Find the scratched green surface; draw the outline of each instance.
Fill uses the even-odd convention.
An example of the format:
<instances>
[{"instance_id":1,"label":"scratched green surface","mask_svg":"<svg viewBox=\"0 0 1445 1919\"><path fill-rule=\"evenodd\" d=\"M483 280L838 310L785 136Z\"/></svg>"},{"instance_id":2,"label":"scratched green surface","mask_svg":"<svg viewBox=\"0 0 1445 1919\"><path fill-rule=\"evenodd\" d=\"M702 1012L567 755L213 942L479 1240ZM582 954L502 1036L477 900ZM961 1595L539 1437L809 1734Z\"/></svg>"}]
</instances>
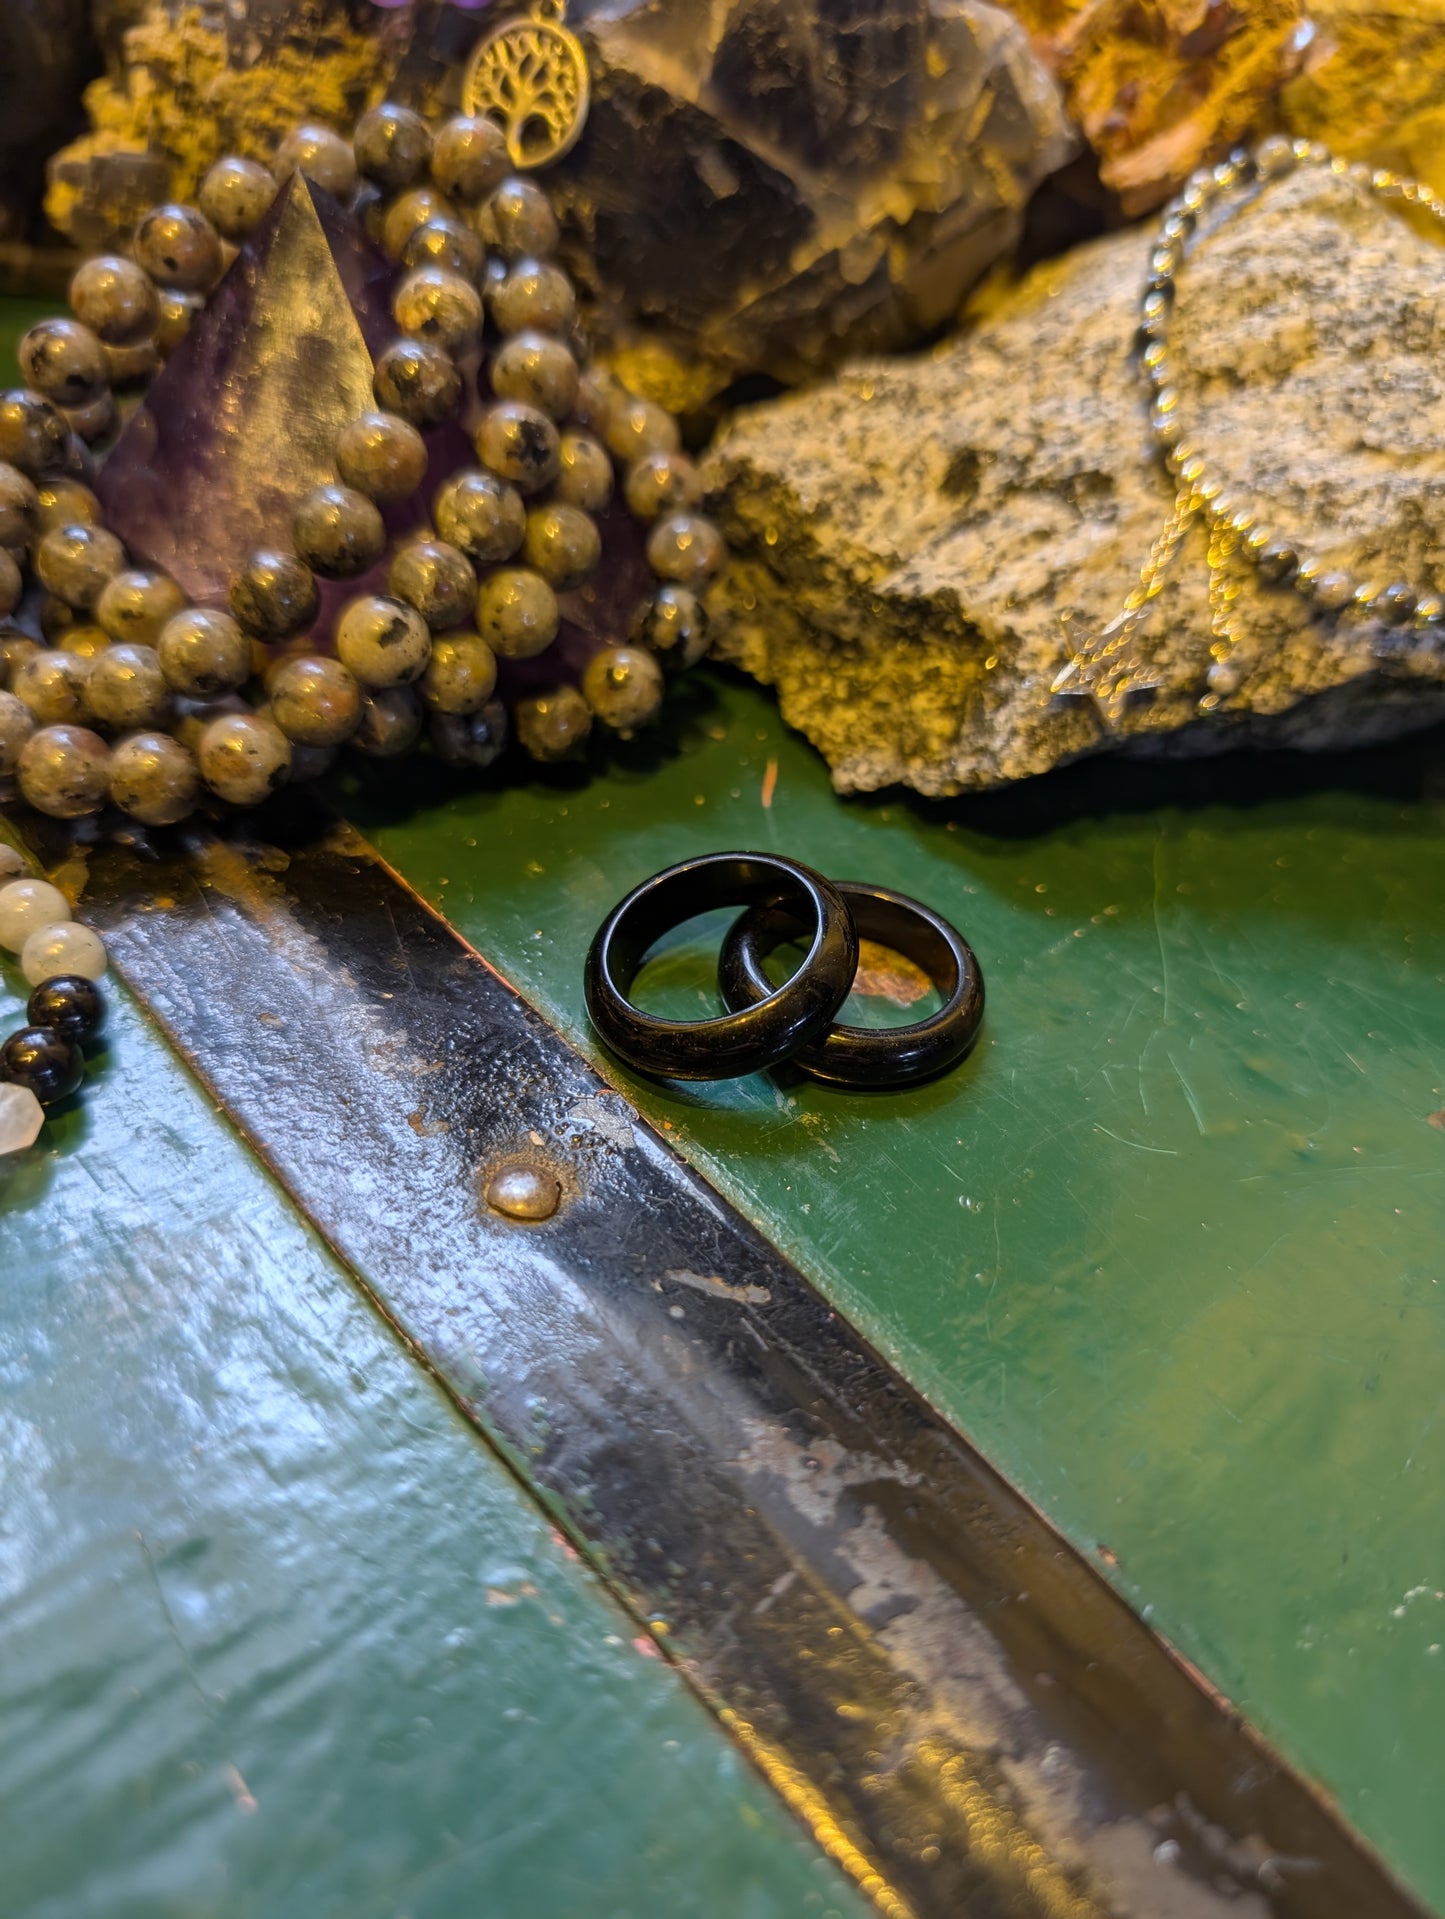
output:
<instances>
[{"instance_id":1,"label":"scratched green surface","mask_svg":"<svg viewBox=\"0 0 1445 1919\"><path fill-rule=\"evenodd\" d=\"M792 852L837 876L882 879L952 914L975 942L989 982L985 1040L964 1070L933 1086L874 1098L760 1079L717 1088L660 1090L605 1068L826 1291L1288 1755L1337 1794L1348 1814L1429 1899L1445 1906L1445 1524L1444 1134L1428 1121L1445 1103L1445 747L1437 741L1357 758L1075 772L1006 799L956 808L834 798L821 765L755 690L719 680L695 693L686 723L585 785L537 777L509 791L414 783L405 801L356 788L352 812L387 854L535 1002L586 1045L580 970L589 933L625 888L668 861L704 850L755 846ZM649 1003L683 1016L711 1005L708 954L684 940L646 969Z\"/></svg>"},{"instance_id":2,"label":"scratched green surface","mask_svg":"<svg viewBox=\"0 0 1445 1919\"><path fill-rule=\"evenodd\" d=\"M136 1013L120 1007L113 1041L82 1101L29 1155L0 1161L0 1906L5 1919L494 1919L862 1919L864 1904L812 1847L668 1669L632 1648L633 1627L555 1540L543 1519L386 1329ZM0 1031L16 1023L20 1002L0 985Z\"/></svg>"}]
</instances>

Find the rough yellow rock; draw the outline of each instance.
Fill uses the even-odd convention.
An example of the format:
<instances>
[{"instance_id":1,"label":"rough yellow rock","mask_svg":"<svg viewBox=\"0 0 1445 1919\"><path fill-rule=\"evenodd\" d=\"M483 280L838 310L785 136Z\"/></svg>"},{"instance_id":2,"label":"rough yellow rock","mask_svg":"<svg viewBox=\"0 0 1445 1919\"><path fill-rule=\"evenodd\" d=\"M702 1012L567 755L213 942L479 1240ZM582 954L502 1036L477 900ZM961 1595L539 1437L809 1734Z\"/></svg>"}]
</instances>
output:
<instances>
[{"instance_id":1,"label":"rough yellow rock","mask_svg":"<svg viewBox=\"0 0 1445 1919\"><path fill-rule=\"evenodd\" d=\"M1198 164L1218 158L1232 145L1269 129L1276 93L1298 67L1306 15L1302 0L1111 0L1012 0L1011 9L1029 28L1063 84L1069 110L1099 157L1101 176L1131 214L1159 205Z\"/></svg>"},{"instance_id":2,"label":"rough yellow rock","mask_svg":"<svg viewBox=\"0 0 1445 1919\"><path fill-rule=\"evenodd\" d=\"M393 49L387 36L350 26L320 0L300 0L286 36L266 50L265 59L246 60L206 18L200 6L153 0L142 19L123 35L123 68L94 81L84 96L94 130L60 151L51 162L46 207L51 223L84 246L106 244L161 195L190 200L207 168L225 152L268 160L283 133L302 120L314 119L343 128L384 91Z\"/></svg>"},{"instance_id":3,"label":"rough yellow rock","mask_svg":"<svg viewBox=\"0 0 1445 1919\"><path fill-rule=\"evenodd\" d=\"M1425 179L1437 191L1445 190L1445 0L1312 0L1310 14L1314 29L1300 74L1285 91L1281 103L1284 123L1292 133L1322 140L1338 153Z\"/></svg>"}]
</instances>

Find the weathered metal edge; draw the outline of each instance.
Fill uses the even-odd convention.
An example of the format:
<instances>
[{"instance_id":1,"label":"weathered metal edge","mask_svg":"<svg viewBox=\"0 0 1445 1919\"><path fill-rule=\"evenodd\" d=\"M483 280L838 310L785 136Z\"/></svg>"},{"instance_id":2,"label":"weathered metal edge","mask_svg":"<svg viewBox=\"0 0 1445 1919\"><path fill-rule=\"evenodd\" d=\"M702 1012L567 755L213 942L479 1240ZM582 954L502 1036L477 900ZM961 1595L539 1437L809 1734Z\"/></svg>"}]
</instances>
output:
<instances>
[{"instance_id":1,"label":"weathered metal edge","mask_svg":"<svg viewBox=\"0 0 1445 1919\"><path fill-rule=\"evenodd\" d=\"M1423 1913L1372 1852L823 1301L804 1279L351 831L313 815L288 828L286 845L196 832L165 855L114 844L92 852L86 910L105 931L117 967L230 1117L384 1313L566 1527L829 1850L888 1914L1144 1919L1359 1919ZM528 1227L499 1218L478 1197L487 1169L517 1155L554 1170L564 1195L556 1217Z\"/></svg>"}]
</instances>

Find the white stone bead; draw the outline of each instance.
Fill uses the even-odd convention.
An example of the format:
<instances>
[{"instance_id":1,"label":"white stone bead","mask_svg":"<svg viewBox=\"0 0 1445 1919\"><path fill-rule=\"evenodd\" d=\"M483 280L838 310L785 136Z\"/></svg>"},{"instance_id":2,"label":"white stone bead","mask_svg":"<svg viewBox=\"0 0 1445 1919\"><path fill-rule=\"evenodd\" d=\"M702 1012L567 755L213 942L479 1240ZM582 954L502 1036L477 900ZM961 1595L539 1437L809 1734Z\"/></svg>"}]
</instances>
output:
<instances>
[{"instance_id":1,"label":"white stone bead","mask_svg":"<svg viewBox=\"0 0 1445 1919\"><path fill-rule=\"evenodd\" d=\"M43 1110L35 1095L29 1088L10 1083L0 1083L0 1156L25 1150L34 1143L43 1125Z\"/></svg>"},{"instance_id":2,"label":"white stone bead","mask_svg":"<svg viewBox=\"0 0 1445 1919\"><path fill-rule=\"evenodd\" d=\"M27 863L23 855L14 847L0 840L0 876L11 876L27 872Z\"/></svg>"},{"instance_id":3,"label":"white stone bead","mask_svg":"<svg viewBox=\"0 0 1445 1919\"><path fill-rule=\"evenodd\" d=\"M107 969L107 955L101 939L89 928L72 921L45 925L29 935L21 951L21 968L31 987L60 976L77 975L93 980L102 979Z\"/></svg>"},{"instance_id":4,"label":"white stone bead","mask_svg":"<svg viewBox=\"0 0 1445 1919\"><path fill-rule=\"evenodd\" d=\"M43 926L50 926L70 918L70 907L63 894L55 887L44 881L26 878L13 881L0 888L0 946L18 954L32 932Z\"/></svg>"}]
</instances>

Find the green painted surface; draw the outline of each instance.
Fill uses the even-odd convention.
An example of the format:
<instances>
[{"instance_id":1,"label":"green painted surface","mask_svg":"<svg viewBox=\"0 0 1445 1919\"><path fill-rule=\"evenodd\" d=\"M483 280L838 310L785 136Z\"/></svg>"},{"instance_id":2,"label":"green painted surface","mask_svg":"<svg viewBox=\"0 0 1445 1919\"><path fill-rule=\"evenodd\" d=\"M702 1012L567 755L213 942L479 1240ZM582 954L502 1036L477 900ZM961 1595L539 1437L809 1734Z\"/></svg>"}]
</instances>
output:
<instances>
[{"instance_id":1,"label":"green painted surface","mask_svg":"<svg viewBox=\"0 0 1445 1919\"><path fill-rule=\"evenodd\" d=\"M370 1309L145 1024L125 1004L84 1098L26 1156L0 1162L0 1905L7 1919L673 1919L861 1919L865 1909L665 1665L634 1650L630 1625ZM16 1024L20 1002L0 985L0 1032Z\"/></svg>"},{"instance_id":2,"label":"green painted surface","mask_svg":"<svg viewBox=\"0 0 1445 1919\"><path fill-rule=\"evenodd\" d=\"M1437 746L1271 772L1232 761L1172 770L1081 770L1015 797L953 810L833 797L820 764L758 692L719 681L694 693L691 718L588 784L563 776L479 791L428 784L353 792L353 814L392 860L538 1005L591 1048L582 1018L581 963L592 929L625 888L667 862L705 850L755 846L793 853L837 876L876 879L915 892L956 918L980 951L990 994L984 1041L966 1067L944 1082L898 1095L851 1096L806 1083L658 1089L603 1068L814 1276L834 1301L1290 1756L1334 1791L1352 1818L1429 1899L1445 1906L1445 1828L1438 1811L1445 1743L1445 1289L1445 1136L1426 1117L1445 1106L1445 807ZM642 993L658 1010L703 1013L711 1002L709 950L684 940L644 971ZM760 802L769 761L779 769L771 808Z\"/></svg>"}]
</instances>

